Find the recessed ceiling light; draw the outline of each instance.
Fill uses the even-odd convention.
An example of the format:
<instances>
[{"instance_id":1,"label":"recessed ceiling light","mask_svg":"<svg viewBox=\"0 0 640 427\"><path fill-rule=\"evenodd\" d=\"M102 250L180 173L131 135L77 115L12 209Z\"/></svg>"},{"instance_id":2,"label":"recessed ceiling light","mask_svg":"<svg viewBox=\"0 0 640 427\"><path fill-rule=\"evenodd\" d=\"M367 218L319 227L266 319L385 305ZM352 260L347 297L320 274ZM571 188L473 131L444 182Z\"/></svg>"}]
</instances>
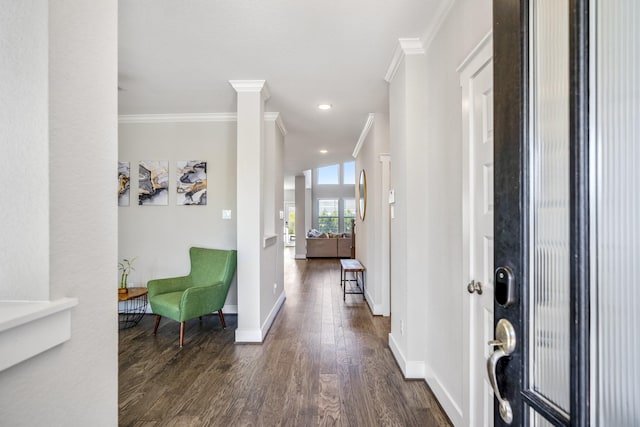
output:
<instances>
[{"instance_id":1,"label":"recessed ceiling light","mask_svg":"<svg viewBox=\"0 0 640 427\"><path fill-rule=\"evenodd\" d=\"M320 153L324 154L328 153L328 150L324 149L323 149L319 151L321 152Z\"/></svg>"},{"instance_id":2,"label":"recessed ceiling light","mask_svg":"<svg viewBox=\"0 0 640 427\"><path fill-rule=\"evenodd\" d=\"M318 107L318 109L323 110L328 110L332 108L332 105L330 104L319 104Z\"/></svg>"}]
</instances>

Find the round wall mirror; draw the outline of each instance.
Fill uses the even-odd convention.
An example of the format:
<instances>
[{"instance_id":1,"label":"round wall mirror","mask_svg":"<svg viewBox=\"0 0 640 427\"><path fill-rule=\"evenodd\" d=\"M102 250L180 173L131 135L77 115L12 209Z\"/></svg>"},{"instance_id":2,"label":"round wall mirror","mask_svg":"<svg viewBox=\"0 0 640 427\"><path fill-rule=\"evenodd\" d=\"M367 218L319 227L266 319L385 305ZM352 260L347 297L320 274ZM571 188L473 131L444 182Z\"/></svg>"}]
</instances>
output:
<instances>
[{"instance_id":1,"label":"round wall mirror","mask_svg":"<svg viewBox=\"0 0 640 427\"><path fill-rule=\"evenodd\" d=\"M364 221L366 212L367 196L367 191L366 176L364 168L360 173L359 180L359 213L360 219Z\"/></svg>"}]
</instances>

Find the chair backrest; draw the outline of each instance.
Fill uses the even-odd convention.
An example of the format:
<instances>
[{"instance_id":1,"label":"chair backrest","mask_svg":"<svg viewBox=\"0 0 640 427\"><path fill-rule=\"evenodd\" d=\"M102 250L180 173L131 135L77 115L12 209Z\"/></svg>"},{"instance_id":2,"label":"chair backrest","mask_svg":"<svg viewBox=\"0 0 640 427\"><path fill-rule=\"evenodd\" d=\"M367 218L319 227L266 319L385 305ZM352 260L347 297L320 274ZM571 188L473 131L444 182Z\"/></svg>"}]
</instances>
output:
<instances>
[{"instance_id":1,"label":"chair backrest","mask_svg":"<svg viewBox=\"0 0 640 427\"><path fill-rule=\"evenodd\" d=\"M193 286L205 286L213 284L222 280L227 291L228 290L236 270L237 258L237 250L225 250L191 247L190 249L191 271L189 275Z\"/></svg>"}]
</instances>

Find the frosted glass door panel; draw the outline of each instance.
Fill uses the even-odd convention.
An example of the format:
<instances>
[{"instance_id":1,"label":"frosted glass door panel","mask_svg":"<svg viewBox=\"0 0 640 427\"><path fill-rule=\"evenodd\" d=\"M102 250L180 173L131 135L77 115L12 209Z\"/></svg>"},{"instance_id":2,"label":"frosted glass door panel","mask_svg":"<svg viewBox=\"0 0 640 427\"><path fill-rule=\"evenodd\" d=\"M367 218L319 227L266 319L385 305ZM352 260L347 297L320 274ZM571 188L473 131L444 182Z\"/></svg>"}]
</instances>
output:
<instances>
[{"instance_id":1,"label":"frosted glass door panel","mask_svg":"<svg viewBox=\"0 0 640 427\"><path fill-rule=\"evenodd\" d=\"M531 324L529 333L530 355L530 381L529 388L565 413L569 413L570 399L569 380L570 376L569 295L569 121L569 6L567 0L539 0L530 2L532 25L530 58L531 70L531 149L530 216L531 234L529 315Z\"/></svg>"},{"instance_id":2,"label":"frosted glass door panel","mask_svg":"<svg viewBox=\"0 0 640 427\"><path fill-rule=\"evenodd\" d=\"M640 309L640 85L637 81L640 77L640 2L636 0L592 1L595 30L590 34L595 35L595 56L592 50L592 72L595 76L595 103L591 109L596 122L592 133L596 163L595 195L596 211L595 219L596 247L591 262L597 269L593 273L596 301L597 347L596 426L640 426Z\"/></svg>"}]
</instances>

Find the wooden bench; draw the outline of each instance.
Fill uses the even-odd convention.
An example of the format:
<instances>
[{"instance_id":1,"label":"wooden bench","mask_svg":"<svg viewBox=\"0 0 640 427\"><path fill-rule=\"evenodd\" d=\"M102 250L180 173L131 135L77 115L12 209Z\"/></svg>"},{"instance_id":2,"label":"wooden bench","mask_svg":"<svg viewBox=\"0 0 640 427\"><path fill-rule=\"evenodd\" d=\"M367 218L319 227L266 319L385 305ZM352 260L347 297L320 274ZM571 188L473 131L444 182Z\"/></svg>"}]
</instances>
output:
<instances>
[{"instance_id":1,"label":"wooden bench","mask_svg":"<svg viewBox=\"0 0 640 427\"><path fill-rule=\"evenodd\" d=\"M365 280L364 276L365 268L357 259L340 259L341 267L341 279L340 284L343 288L343 301L346 301L346 294L362 294L365 299ZM353 286L349 285L349 291L347 291L347 282L355 282L355 291ZM354 274L354 279L347 279L347 273L350 272ZM360 275L362 284L361 288L358 282L358 272Z\"/></svg>"}]
</instances>

